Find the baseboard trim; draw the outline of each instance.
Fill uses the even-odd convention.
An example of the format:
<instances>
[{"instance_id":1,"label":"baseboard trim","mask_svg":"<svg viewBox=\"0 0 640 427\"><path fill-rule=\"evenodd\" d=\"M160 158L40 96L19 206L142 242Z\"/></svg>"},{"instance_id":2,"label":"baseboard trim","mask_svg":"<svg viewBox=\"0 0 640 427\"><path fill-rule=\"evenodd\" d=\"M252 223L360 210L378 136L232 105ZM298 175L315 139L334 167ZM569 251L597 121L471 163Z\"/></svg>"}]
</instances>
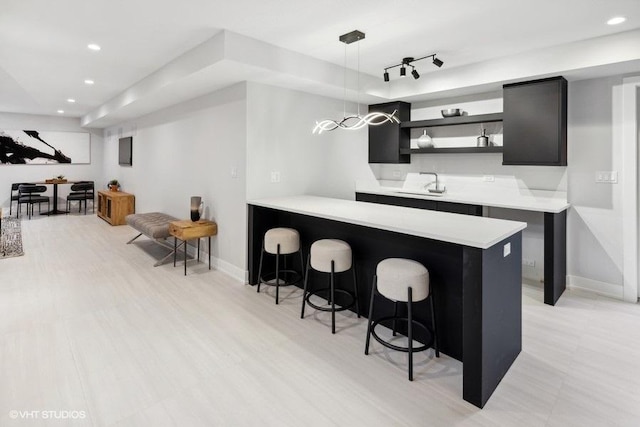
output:
<instances>
[{"instance_id":1,"label":"baseboard trim","mask_svg":"<svg viewBox=\"0 0 640 427\"><path fill-rule=\"evenodd\" d=\"M228 262L212 256L211 262L213 267L237 280L241 284L245 284L246 280L245 278L246 274L245 270L238 267Z\"/></svg>"},{"instance_id":2,"label":"baseboard trim","mask_svg":"<svg viewBox=\"0 0 640 427\"><path fill-rule=\"evenodd\" d=\"M624 300L623 292L624 294L624 289L622 285L618 285L577 276L567 275L567 289L577 289L592 292L604 296L621 300Z\"/></svg>"}]
</instances>

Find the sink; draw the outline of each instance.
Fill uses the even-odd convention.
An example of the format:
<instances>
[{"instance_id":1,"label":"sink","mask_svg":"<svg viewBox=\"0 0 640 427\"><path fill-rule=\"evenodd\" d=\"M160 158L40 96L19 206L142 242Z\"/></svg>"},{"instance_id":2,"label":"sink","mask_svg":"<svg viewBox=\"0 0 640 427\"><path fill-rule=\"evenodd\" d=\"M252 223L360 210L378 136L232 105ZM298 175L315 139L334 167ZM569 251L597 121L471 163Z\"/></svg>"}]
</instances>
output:
<instances>
[{"instance_id":1,"label":"sink","mask_svg":"<svg viewBox=\"0 0 640 427\"><path fill-rule=\"evenodd\" d=\"M395 190L394 192L398 193L411 194L423 196L437 197L441 197L445 194L443 193L435 193L429 192L425 190L416 190L402 189L400 190Z\"/></svg>"}]
</instances>

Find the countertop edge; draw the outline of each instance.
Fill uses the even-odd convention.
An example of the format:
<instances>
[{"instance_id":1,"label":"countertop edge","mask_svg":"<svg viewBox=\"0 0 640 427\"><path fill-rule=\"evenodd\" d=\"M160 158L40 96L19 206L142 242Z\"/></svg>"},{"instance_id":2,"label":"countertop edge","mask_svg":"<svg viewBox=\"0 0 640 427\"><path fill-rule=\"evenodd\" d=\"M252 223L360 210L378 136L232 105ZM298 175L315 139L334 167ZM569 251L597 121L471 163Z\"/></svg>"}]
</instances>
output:
<instances>
[{"instance_id":1,"label":"countertop edge","mask_svg":"<svg viewBox=\"0 0 640 427\"><path fill-rule=\"evenodd\" d=\"M551 207L547 205L543 206L535 206L525 205L480 198L478 199L467 198L458 196L450 196L446 194L442 196L432 196L408 193L384 188L378 189L356 189L354 193L360 193L380 195L427 200L477 205L500 208L540 212L551 213L559 213L567 210L571 205L567 202L559 202L559 207Z\"/></svg>"},{"instance_id":2,"label":"countertop edge","mask_svg":"<svg viewBox=\"0 0 640 427\"><path fill-rule=\"evenodd\" d=\"M491 219L494 220L508 222L513 224L512 228L507 232L500 233L500 235L488 241L481 242L450 237L439 235L435 233L426 233L416 230L403 229L399 227L370 222L362 220L342 217L325 213L312 212L288 206L284 207L273 203L273 199L292 199L303 197L330 200L355 203L368 203L342 199L337 199L315 196L296 196L286 197L247 200L247 205L250 205L316 217L341 222L389 231L454 244L481 249L487 249L525 229L528 225L523 222L509 220ZM381 205L389 208L422 211L424 210L405 207L385 205ZM425 212L432 212L442 215L448 215L464 217L467 215L432 211L423 211Z\"/></svg>"}]
</instances>

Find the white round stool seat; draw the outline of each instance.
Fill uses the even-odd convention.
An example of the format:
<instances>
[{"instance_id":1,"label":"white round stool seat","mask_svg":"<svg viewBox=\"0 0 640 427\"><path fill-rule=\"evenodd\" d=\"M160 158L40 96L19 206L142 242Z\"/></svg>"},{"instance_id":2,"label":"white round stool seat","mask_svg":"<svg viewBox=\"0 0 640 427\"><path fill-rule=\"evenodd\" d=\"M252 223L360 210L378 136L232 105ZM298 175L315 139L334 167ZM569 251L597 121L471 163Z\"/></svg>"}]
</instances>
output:
<instances>
[{"instance_id":1,"label":"white round stool seat","mask_svg":"<svg viewBox=\"0 0 640 427\"><path fill-rule=\"evenodd\" d=\"M310 253L310 263L312 268L317 271L331 273L331 262L334 261L334 272L337 273L346 271L352 268L352 251L350 245L342 240L332 239L323 239L314 242L311 246Z\"/></svg>"},{"instance_id":2,"label":"white round stool seat","mask_svg":"<svg viewBox=\"0 0 640 427\"><path fill-rule=\"evenodd\" d=\"M404 302L408 302L408 288L412 287L412 301L415 302L423 300L427 298L429 294L429 272L423 265L416 261L407 259L397 258L388 258L378 263L376 270L378 292L390 300Z\"/></svg>"},{"instance_id":3,"label":"white round stool seat","mask_svg":"<svg viewBox=\"0 0 640 427\"><path fill-rule=\"evenodd\" d=\"M264 249L267 253L274 254L278 254L278 243L280 246L280 254L289 254L297 252L300 248L300 237L297 230L289 228L272 228L265 233L264 240Z\"/></svg>"}]
</instances>

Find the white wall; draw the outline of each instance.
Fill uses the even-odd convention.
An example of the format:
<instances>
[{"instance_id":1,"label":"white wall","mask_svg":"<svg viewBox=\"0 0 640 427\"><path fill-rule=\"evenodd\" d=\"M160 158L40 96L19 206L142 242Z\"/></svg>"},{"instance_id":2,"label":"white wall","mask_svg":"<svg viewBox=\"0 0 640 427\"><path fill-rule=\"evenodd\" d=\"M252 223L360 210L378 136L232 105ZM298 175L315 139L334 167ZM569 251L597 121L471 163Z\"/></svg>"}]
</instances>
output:
<instances>
[{"instance_id":1,"label":"white wall","mask_svg":"<svg viewBox=\"0 0 640 427\"><path fill-rule=\"evenodd\" d=\"M316 121L328 118L335 119L343 117L343 101L257 83L248 83L247 178L247 199L285 195L310 194L354 200L355 194L355 181L361 179L375 179L367 163L368 153L368 136L366 128L356 131L337 130L320 134L311 134ZM272 183L270 179L272 170L280 172L280 183ZM355 104L347 103L347 113L353 113L357 110ZM362 106L362 112L366 114L366 106Z\"/></svg>"},{"instance_id":2,"label":"white wall","mask_svg":"<svg viewBox=\"0 0 640 427\"><path fill-rule=\"evenodd\" d=\"M97 186L102 174L102 168L103 142L101 130L81 128L78 118L7 113L0 112L0 129L13 130L28 130L33 129L41 131L55 131L86 132L90 133L91 147L91 164L59 164L37 165L0 165L0 207L9 207L11 183L40 181L60 175L64 175L69 180L94 180ZM59 189L59 202L62 206L69 191L69 186L61 185ZM52 197L52 188L49 188L47 194Z\"/></svg>"},{"instance_id":3,"label":"white wall","mask_svg":"<svg viewBox=\"0 0 640 427\"><path fill-rule=\"evenodd\" d=\"M595 184L595 171L617 171L621 175L622 153L619 137L621 118L615 111L615 106L620 103L622 78L617 76L576 82L569 85L569 202L573 205L568 215L568 272L572 284L579 287L593 288L620 297L622 293L623 268L622 189L620 184Z\"/></svg>"},{"instance_id":4,"label":"white wall","mask_svg":"<svg viewBox=\"0 0 640 427\"><path fill-rule=\"evenodd\" d=\"M239 279L244 280L246 249L246 180L246 85L242 83L213 93L142 117L134 121L110 127L105 130L104 183L113 178L118 179L122 186L121 190L136 194L136 212L148 212L159 211L181 218L189 218L190 196L202 196L205 206L204 217L214 220L218 223L218 235L212 239L211 254L218 268ZM118 138L122 136L133 136L133 165L129 167L118 166ZM236 177L231 176L235 168Z\"/></svg>"}]
</instances>

